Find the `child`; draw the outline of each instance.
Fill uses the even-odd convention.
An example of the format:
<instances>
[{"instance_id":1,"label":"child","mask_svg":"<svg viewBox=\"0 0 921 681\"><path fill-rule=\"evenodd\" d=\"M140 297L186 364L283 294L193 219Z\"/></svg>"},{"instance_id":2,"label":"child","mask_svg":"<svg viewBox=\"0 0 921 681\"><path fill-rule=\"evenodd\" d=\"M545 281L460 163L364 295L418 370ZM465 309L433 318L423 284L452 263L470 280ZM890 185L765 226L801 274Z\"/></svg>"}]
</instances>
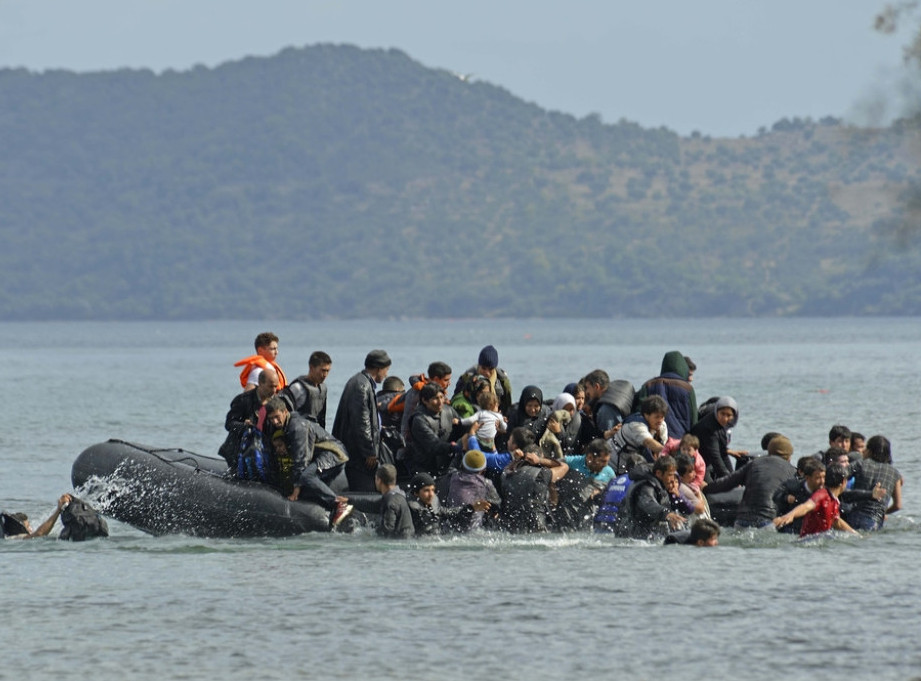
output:
<instances>
[{"instance_id":1,"label":"child","mask_svg":"<svg viewBox=\"0 0 921 681\"><path fill-rule=\"evenodd\" d=\"M832 529L858 534L853 528L840 518L840 503L838 497L845 489L848 474L845 468L839 464L833 464L825 470L825 486L814 493L810 499L798 506L788 513L774 519L774 525L779 528L792 522L796 518L803 517L802 526L800 532L801 537L809 535L822 533Z\"/></svg>"},{"instance_id":2,"label":"child","mask_svg":"<svg viewBox=\"0 0 921 681\"><path fill-rule=\"evenodd\" d=\"M415 532L409 507L404 493L397 485L397 472L395 466L391 464L381 464L377 469L375 476L375 486L378 492L382 494L380 523L377 531L379 535L389 538L409 538L414 536Z\"/></svg>"},{"instance_id":3,"label":"child","mask_svg":"<svg viewBox=\"0 0 921 681\"><path fill-rule=\"evenodd\" d=\"M686 432L679 441L670 437L659 456L669 455L674 456L678 452L686 454L693 458L694 462L695 476L691 482L687 483L698 491L702 490L706 485L704 479L706 472L706 464L702 456L699 452L700 441L698 437Z\"/></svg>"},{"instance_id":4,"label":"child","mask_svg":"<svg viewBox=\"0 0 921 681\"><path fill-rule=\"evenodd\" d=\"M482 452L496 453L495 439L497 432L506 432L506 420L498 411L499 399L495 392L483 390L477 397L477 401L479 408L472 416L462 419L454 419L455 425L459 423L465 426L469 426L479 422L479 428L475 433Z\"/></svg>"}]
</instances>

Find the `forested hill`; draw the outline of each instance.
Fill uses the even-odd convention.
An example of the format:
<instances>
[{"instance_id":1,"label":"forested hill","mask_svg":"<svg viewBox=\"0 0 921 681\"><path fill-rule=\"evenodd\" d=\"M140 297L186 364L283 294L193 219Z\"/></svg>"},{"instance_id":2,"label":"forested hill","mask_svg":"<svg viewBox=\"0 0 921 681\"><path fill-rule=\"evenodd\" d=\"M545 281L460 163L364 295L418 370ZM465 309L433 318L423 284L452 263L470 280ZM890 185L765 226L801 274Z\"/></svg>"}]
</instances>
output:
<instances>
[{"instance_id":1,"label":"forested hill","mask_svg":"<svg viewBox=\"0 0 921 681\"><path fill-rule=\"evenodd\" d=\"M0 319L62 319L551 316L609 316L921 314L921 248L894 238L909 187L918 177L914 125L870 132L843 127L836 121L781 121L757 137L736 139L682 138L670 131L545 111L497 87L424 67L401 52L323 45L184 72L119 71L96 74L0 70Z\"/></svg>"}]
</instances>

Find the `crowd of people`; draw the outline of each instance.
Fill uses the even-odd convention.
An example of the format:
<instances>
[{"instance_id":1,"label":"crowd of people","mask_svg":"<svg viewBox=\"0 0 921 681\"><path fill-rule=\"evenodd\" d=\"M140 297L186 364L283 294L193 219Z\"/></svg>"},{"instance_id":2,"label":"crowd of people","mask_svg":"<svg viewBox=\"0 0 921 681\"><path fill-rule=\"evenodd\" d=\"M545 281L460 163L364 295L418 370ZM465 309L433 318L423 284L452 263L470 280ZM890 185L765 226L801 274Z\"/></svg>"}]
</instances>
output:
<instances>
[{"instance_id":1,"label":"crowd of people","mask_svg":"<svg viewBox=\"0 0 921 681\"><path fill-rule=\"evenodd\" d=\"M224 423L229 435L219 451L237 476L266 482L290 500L310 500L329 509L330 529L336 529L362 503L375 509L377 531L387 537L406 537L499 528L514 532L587 529L640 539L708 546L717 545L721 523L741 528L773 527L806 535L835 530L849 532L878 530L901 505L902 477L892 465L891 443L880 434L867 439L839 424L830 429L828 449L794 459L793 443L781 433L766 433L761 452L752 454L731 447L731 433L739 418L739 406L731 396L716 396L699 404L693 386L694 362L677 350L664 354L659 374L637 388L597 368L546 397L539 386L527 385L516 396L494 346L483 347L474 363L456 378L450 365L438 360L405 381L389 374L392 361L385 350L370 350L361 369L345 383L331 428L327 430L327 385L333 358L322 350L310 354L307 373L288 381L278 362L278 336L265 332L255 339L255 354L239 361L241 393L233 400Z\"/></svg>"}]
</instances>

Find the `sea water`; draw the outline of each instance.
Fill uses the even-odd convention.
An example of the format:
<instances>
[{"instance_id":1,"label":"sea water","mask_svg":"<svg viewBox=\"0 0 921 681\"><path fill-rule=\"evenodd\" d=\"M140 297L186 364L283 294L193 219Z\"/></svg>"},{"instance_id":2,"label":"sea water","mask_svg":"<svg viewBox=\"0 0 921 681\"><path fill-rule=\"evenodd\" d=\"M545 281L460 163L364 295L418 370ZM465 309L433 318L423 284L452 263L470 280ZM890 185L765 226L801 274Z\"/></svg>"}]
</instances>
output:
<instances>
[{"instance_id":1,"label":"sea water","mask_svg":"<svg viewBox=\"0 0 921 681\"><path fill-rule=\"evenodd\" d=\"M493 534L392 543L372 536L315 534L286 539L212 540L180 536L152 537L111 519L109 539L77 544L48 539L1 542L0 679L46 679L58 676L92 679L429 679L514 678L744 679L921 678L919 557L921 361L921 319L704 320L496 320L372 322L30 323L0 325L0 359L7 370L6 422L0 434L0 509L27 512L35 524L47 517L60 493L70 491L70 465L84 447L111 438L212 454L224 438L223 419L239 384L233 362L251 353L254 335L269 329L281 336L279 362L291 378L306 371L310 351L323 348L335 360L328 381L330 424L343 386L371 348L385 348L393 359L392 374L406 378L436 360L448 361L457 376L473 364L482 345L494 344L516 392L529 383L540 386L548 398L595 367L638 384L658 374L663 353L678 348L698 363L694 383L699 398L731 394L741 406L732 446L757 451L762 433L774 429L791 437L798 456L824 448L830 426L840 422L868 436L882 432L892 440L896 465L905 477L903 510L889 518L884 531L861 539L840 536L804 544L769 530L723 533L719 548L668 547L583 533L524 537Z\"/></svg>"}]
</instances>

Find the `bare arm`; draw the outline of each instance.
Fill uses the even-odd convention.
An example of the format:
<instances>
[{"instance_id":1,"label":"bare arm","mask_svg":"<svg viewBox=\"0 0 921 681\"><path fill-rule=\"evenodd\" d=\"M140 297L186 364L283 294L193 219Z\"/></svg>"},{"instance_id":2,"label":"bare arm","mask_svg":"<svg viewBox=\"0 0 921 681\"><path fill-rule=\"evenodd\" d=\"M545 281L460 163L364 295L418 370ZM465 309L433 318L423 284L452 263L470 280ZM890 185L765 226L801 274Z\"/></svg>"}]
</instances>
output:
<instances>
[{"instance_id":1,"label":"bare arm","mask_svg":"<svg viewBox=\"0 0 921 681\"><path fill-rule=\"evenodd\" d=\"M30 538L47 536L54 526L60 514L65 506L70 503L72 497L68 494L64 494L59 498L56 510L35 530L27 536Z\"/></svg>"},{"instance_id":2,"label":"bare arm","mask_svg":"<svg viewBox=\"0 0 921 681\"><path fill-rule=\"evenodd\" d=\"M790 524L793 520L804 516L816 508L816 504L811 498L796 507L786 514L776 517L773 521L774 526L778 528Z\"/></svg>"}]
</instances>

